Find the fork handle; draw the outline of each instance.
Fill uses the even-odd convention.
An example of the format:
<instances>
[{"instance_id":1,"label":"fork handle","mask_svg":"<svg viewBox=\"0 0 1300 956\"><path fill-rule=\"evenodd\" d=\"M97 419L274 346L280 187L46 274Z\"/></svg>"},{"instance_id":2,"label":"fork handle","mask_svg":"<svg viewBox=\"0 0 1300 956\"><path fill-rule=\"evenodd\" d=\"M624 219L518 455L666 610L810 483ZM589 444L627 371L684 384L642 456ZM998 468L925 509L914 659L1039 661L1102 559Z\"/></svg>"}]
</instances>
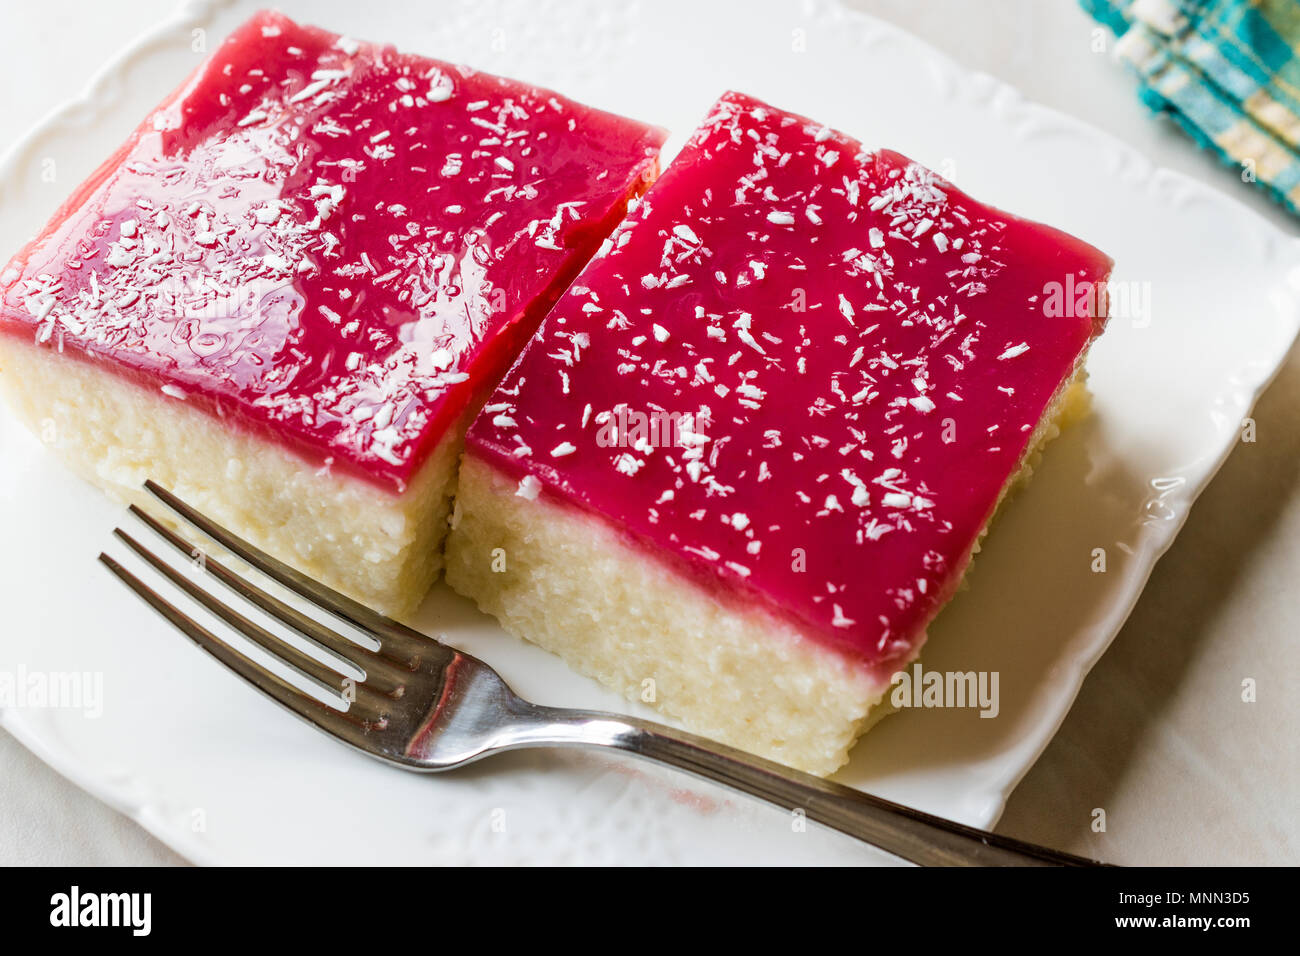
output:
<instances>
[{"instance_id":1,"label":"fork handle","mask_svg":"<svg viewBox=\"0 0 1300 956\"><path fill-rule=\"evenodd\" d=\"M683 731L633 717L609 713L527 705L514 746L610 747L663 764L758 798L835 829L916 864L930 866L1098 866L1095 861L959 824L790 768Z\"/></svg>"}]
</instances>

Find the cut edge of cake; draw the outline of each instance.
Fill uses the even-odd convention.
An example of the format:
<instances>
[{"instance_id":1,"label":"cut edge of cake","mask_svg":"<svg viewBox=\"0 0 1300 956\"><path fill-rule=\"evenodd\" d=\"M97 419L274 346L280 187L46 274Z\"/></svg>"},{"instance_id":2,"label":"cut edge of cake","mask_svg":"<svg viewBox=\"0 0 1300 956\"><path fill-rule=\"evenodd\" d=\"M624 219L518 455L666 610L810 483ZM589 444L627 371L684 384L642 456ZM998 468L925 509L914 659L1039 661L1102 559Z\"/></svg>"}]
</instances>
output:
<instances>
[{"instance_id":1,"label":"cut edge of cake","mask_svg":"<svg viewBox=\"0 0 1300 956\"><path fill-rule=\"evenodd\" d=\"M857 739L892 710L888 697L892 676L916 660L926 640L923 628L910 656L890 673L875 673L850 655L830 647L765 607L710 589L629 541L602 517L551 495L543 485L532 498L520 493L520 483L469 450L462 461L446 556L446 583L499 621L506 631L560 656L570 667L633 700L649 703L695 732L746 751L824 777L844 766ZM1086 414L1085 349L1045 410L1013 472L954 578L954 593L965 583L973 558L1006 499L1029 480L1045 446L1067 425Z\"/></svg>"},{"instance_id":2,"label":"cut edge of cake","mask_svg":"<svg viewBox=\"0 0 1300 956\"><path fill-rule=\"evenodd\" d=\"M375 484L313 466L290 451L167 394L145 388L115 373L8 336L0 336L0 393L21 422L78 475L122 501L158 510L142 486L150 478L234 533L319 580L390 616L407 619L415 610L442 567L442 549L466 420L451 427L402 495L395 494Z\"/></svg>"}]
</instances>

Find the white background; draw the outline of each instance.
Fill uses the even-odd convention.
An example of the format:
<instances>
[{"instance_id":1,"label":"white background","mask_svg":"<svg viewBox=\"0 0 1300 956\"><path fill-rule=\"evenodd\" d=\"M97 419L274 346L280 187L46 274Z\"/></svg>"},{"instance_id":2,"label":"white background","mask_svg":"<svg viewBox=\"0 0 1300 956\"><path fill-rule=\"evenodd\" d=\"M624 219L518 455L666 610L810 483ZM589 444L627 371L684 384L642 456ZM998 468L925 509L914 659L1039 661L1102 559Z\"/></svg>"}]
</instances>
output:
<instances>
[{"instance_id":1,"label":"white background","mask_svg":"<svg viewBox=\"0 0 1300 956\"><path fill-rule=\"evenodd\" d=\"M1256 410L1258 442L1241 445L1198 503L1173 549L1163 558L1133 616L1088 680L1063 729L1012 798L999 829L1012 835L1123 863L1300 863L1300 849L1266 823L1280 808L1297 807L1293 787L1300 756L1290 692L1296 687L1296 582L1300 580L1300 433L1294 409L1300 408L1300 362L1293 356ZM849 0L850 4L899 24L968 65L1010 82L1032 98L1083 119L1132 143L1159 163L1200 178L1246 202L1292 234L1298 223L1192 145L1166 122L1153 120L1136 100L1132 77L1094 47L1094 25L1071 0ZM98 66L172 9L172 0L101 3L72 0L7 5L0 17L0 150L60 102L75 95ZM0 863L82 864L182 862L134 824L75 789L0 731ZM1260 701L1243 705L1236 690L1245 676L1259 681ZM1095 807L1106 810L1106 833L1090 830ZM1240 713L1245 706L1260 708L1245 734Z\"/></svg>"}]
</instances>

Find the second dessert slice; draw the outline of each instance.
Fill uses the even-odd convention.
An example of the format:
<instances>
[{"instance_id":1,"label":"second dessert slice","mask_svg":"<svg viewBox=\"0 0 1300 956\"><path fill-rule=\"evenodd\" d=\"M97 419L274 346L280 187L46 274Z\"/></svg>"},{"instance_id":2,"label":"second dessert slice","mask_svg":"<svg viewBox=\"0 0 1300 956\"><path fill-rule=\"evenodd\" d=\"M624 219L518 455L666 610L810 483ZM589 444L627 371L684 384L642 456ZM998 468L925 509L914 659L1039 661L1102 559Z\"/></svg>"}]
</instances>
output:
<instances>
[{"instance_id":1,"label":"second dessert slice","mask_svg":"<svg viewBox=\"0 0 1300 956\"><path fill-rule=\"evenodd\" d=\"M562 655L575 668L679 718L695 731L812 772L831 773L875 714L893 674L918 655L929 623L953 594L1000 499L1051 435L1104 320L1109 257L1078 239L988 207L896 152L872 151L828 128L735 93L723 97L683 151L562 299L470 429L448 547L447 581L516 633ZM1061 289L1092 292L1057 310Z\"/></svg>"},{"instance_id":2,"label":"second dessert slice","mask_svg":"<svg viewBox=\"0 0 1300 956\"><path fill-rule=\"evenodd\" d=\"M13 409L88 479L129 497L152 477L255 544L379 609L399 616L414 609L438 571L465 421L549 309L655 173L663 131L570 101L551 91L294 23L279 14L263 12L242 26L73 195L0 277L0 383Z\"/></svg>"}]
</instances>

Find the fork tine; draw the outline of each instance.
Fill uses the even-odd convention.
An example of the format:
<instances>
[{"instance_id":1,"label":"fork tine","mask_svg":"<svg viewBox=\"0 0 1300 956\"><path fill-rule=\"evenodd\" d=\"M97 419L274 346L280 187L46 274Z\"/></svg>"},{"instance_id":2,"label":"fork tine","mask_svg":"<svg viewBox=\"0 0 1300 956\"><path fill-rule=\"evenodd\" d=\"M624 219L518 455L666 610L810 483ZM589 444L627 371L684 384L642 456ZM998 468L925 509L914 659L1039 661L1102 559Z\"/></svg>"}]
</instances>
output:
<instances>
[{"instance_id":1,"label":"fork tine","mask_svg":"<svg viewBox=\"0 0 1300 956\"><path fill-rule=\"evenodd\" d=\"M356 724L347 715L309 696L279 676L246 657L186 615L107 554L101 553L98 558L109 570L149 605L201 648L257 689L291 711L334 736L349 742L356 731Z\"/></svg>"},{"instance_id":2,"label":"fork tine","mask_svg":"<svg viewBox=\"0 0 1300 956\"><path fill-rule=\"evenodd\" d=\"M408 660L397 655L385 657L331 629L236 574L215 559L198 549L133 503L129 508L129 512L186 557L202 556L204 569L237 594L302 635L324 650L363 670L369 687L390 696L400 696L404 685L403 671L409 676Z\"/></svg>"},{"instance_id":3,"label":"fork tine","mask_svg":"<svg viewBox=\"0 0 1300 956\"><path fill-rule=\"evenodd\" d=\"M289 567L206 517L152 480L147 480L144 487L172 511L248 564L322 608L338 616L364 631L370 631L383 642L392 642L396 649L416 660L436 644L424 635L383 615Z\"/></svg>"},{"instance_id":4,"label":"fork tine","mask_svg":"<svg viewBox=\"0 0 1300 956\"><path fill-rule=\"evenodd\" d=\"M190 597L240 633L280 659L286 664L327 691L334 693L343 693L345 675L325 665L294 647L217 599L173 568L122 529L114 529L114 535L124 542L128 547Z\"/></svg>"}]
</instances>

